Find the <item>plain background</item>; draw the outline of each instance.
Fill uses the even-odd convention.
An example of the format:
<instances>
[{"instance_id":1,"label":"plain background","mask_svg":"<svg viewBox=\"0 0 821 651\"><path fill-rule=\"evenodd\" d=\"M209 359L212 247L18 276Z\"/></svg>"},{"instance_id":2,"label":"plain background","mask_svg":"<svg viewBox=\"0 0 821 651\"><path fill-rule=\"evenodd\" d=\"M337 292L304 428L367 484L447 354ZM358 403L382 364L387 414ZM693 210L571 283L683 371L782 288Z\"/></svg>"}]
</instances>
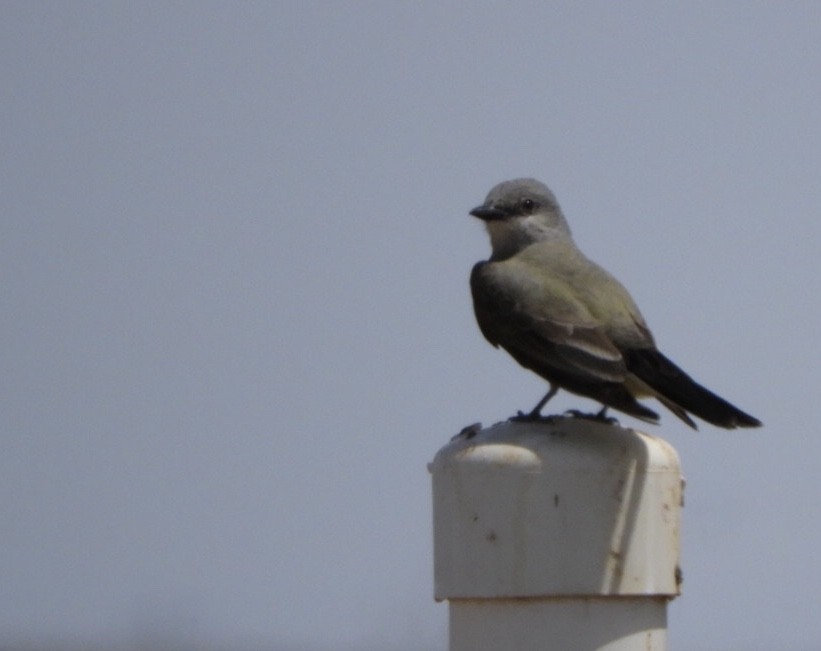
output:
<instances>
[{"instance_id":1,"label":"plain background","mask_svg":"<svg viewBox=\"0 0 821 651\"><path fill-rule=\"evenodd\" d=\"M821 5L813 2L297 3L5 2L0 5L0 323L2 366L0 393L0 646L7 648L259 648L308 651L446 649L446 606L432 600L431 515L427 462L464 424L492 423L535 404L546 385L485 342L474 322L467 283L470 267L490 251L481 224L467 214L496 182L525 174L547 182L558 196L581 248L628 285L665 352L705 384L765 421L764 430L689 430L668 414L653 431L676 445L688 480L683 536L684 595L670 606L670 648L682 651L806 651L820 648L821 517L818 437L821 202ZM551 407L593 409L590 402L561 393Z\"/></svg>"}]
</instances>

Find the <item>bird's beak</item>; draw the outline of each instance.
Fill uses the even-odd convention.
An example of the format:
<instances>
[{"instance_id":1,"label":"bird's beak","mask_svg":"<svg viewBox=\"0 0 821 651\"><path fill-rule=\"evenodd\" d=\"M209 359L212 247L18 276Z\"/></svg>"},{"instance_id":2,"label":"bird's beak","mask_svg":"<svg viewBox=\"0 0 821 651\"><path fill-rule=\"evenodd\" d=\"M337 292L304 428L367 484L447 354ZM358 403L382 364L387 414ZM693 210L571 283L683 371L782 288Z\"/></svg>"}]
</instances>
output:
<instances>
[{"instance_id":1,"label":"bird's beak","mask_svg":"<svg viewBox=\"0 0 821 651\"><path fill-rule=\"evenodd\" d=\"M486 205L482 205L471 210L469 214L485 221L495 221L505 219L508 215L508 213L496 207Z\"/></svg>"}]
</instances>

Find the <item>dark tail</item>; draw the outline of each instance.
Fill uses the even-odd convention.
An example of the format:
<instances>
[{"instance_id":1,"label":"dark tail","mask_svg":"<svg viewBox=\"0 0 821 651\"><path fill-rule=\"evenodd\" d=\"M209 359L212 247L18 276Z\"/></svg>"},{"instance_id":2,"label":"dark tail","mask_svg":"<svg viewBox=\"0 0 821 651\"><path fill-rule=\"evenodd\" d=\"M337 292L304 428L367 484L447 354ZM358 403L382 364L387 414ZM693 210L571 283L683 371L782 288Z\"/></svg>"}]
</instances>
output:
<instances>
[{"instance_id":1,"label":"dark tail","mask_svg":"<svg viewBox=\"0 0 821 651\"><path fill-rule=\"evenodd\" d=\"M627 366L631 372L660 394L663 404L690 425L695 426L680 410L689 412L705 421L717 426L729 429L740 427L758 427L762 424L759 420L737 408L699 384L656 349L634 349L624 353Z\"/></svg>"}]
</instances>

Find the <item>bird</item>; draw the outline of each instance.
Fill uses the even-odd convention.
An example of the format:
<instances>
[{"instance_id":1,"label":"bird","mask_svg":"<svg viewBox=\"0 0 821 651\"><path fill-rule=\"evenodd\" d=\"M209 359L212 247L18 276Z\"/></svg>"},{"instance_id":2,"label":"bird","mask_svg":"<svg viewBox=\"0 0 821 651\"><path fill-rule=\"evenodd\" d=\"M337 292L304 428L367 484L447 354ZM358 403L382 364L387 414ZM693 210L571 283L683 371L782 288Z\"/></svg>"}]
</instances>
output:
<instances>
[{"instance_id":1,"label":"bird","mask_svg":"<svg viewBox=\"0 0 821 651\"><path fill-rule=\"evenodd\" d=\"M509 353L520 365L547 380L550 389L529 413L518 412L517 420L542 420L541 410L560 389L595 400L603 406L593 417L607 421L608 407L652 423L659 423L659 414L638 400L653 397L688 426L697 429L693 416L720 428L759 427L762 423L703 386L662 353L631 295L615 277L583 254L574 241L568 223L551 189L533 178L518 178L494 185L483 203L469 213L484 222L493 249L488 260L475 263L469 278L476 320L483 335L492 345Z\"/></svg>"}]
</instances>

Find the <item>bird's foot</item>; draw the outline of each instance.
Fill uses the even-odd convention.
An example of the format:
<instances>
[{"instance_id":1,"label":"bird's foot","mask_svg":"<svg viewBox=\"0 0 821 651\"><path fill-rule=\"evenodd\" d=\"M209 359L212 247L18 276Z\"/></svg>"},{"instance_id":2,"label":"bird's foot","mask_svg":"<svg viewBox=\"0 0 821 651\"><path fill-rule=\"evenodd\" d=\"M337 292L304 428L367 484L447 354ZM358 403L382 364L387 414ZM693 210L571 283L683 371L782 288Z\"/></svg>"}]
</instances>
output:
<instances>
[{"instance_id":1,"label":"bird's foot","mask_svg":"<svg viewBox=\"0 0 821 651\"><path fill-rule=\"evenodd\" d=\"M526 413L518 410L517 415L513 416L508 419L509 422L530 423L553 423L557 417L556 415L542 415L537 411L533 411Z\"/></svg>"},{"instance_id":2,"label":"bird's foot","mask_svg":"<svg viewBox=\"0 0 821 651\"><path fill-rule=\"evenodd\" d=\"M599 411L594 413L586 413L573 409L565 411L564 413L574 418L589 420L612 425L619 425L619 421L614 417L607 416L606 409L605 407Z\"/></svg>"}]
</instances>

